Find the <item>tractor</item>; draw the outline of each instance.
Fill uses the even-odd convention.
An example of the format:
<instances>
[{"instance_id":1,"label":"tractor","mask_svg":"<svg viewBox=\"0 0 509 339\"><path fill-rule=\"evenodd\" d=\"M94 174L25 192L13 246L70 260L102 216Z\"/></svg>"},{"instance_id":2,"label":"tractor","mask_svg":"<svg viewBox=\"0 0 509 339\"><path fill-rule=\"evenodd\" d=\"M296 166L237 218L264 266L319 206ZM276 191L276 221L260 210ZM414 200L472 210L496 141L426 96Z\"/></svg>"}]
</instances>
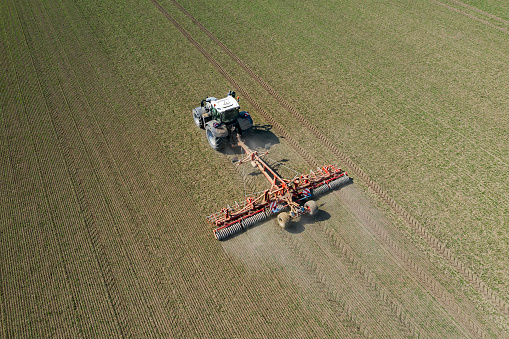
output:
<instances>
[{"instance_id":1,"label":"tractor","mask_svg":"<svg viewBox=\"0 0 509 339\"><path fill-rule=\"evenodd\" d=\"M329 165L319 168L307 174L298 174L290 180L282 177L262 159L269 151L260 154L255 150L250 149L243 140L253 127L253 120L247 111L239 112L239 104L235 97L235 92L229 91L226 97L218 100L214 97L208 97L201 101L201 105L192 111L193 118L198 128L205 129L208 142L214 150L222 150L227 144L234 148L240 147L246 155L243 159L236 161L238 165L249 163L263 174L269 183L271 187L256 195L247 196L245 201L228 206L206 217L209 222L214 226L213 232L216 239L222 240L244 230L258 222L277 214L278 224L284 229L290 228L291 220L299 217L305 214L314 215L318 212L318 206L311 198L335 189L351 181L346 172L334 165Z\"/></svg>"},{"instance_id":2,"label":"tractor","mask_svg":"<svg viewBox=\"0 0 509 339\"><path fill-rule=\"evenodd\" d=\"M225 98L219 99L212 97L208 97L201 101L201 105L193 109L192 114L195 124L200 128L206 130L206 136L210 146L216 151L220 151L228 144L234 144L237 134L244 137L252 130L253 120L247 111L239 111L240 107L238 101L235 97L235 92L230 90Z\"/></svg>"}]
</instances>

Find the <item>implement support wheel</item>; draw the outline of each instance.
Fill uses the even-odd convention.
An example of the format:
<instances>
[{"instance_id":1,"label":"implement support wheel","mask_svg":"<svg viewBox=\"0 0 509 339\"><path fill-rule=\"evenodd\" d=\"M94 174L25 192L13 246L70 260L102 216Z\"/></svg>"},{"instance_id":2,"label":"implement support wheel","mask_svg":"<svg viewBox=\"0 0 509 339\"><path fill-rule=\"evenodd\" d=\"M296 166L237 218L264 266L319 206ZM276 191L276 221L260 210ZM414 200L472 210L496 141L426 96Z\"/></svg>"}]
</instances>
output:
<instances>
[{"instance_id":1,"label":"implement support wheel","mask_svg":"<svg viewBox=\"0 0 509 339\"><path fill-rule=\"evenodd\" d=\"M281 212L278 216L278 223L281 228L286 229L289 227L291 219L288 213L284 212Z\"/></svg>"},{"instance_id":2,"label":"implement support wheel","mask_svg":"<svg viewBox=\"0 0 509 339\"><path fill-rule=\"evenodd\" d=\"M312 216L316 215L318 212L318 207L315 201L311 200L309 200L303 205L309 210L309 214Z\"/></svg>"}]
</instances>

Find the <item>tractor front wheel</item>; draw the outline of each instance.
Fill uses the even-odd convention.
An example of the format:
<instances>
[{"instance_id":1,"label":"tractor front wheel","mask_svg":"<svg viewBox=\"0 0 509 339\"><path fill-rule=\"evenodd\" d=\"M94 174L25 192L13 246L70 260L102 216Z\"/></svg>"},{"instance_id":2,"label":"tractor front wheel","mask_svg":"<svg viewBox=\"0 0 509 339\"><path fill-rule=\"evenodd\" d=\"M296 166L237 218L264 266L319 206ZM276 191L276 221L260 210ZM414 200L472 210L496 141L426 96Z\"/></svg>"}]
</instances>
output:
<instances>
[{"instance_id":1,"label":"tractor front wheel","mask_svg":"<svg viewBox=\"0 0 509 339\"><path fill-rule=\"evenodd\" d=\"M286 229L289 227L291 220L290 215L286 212L281 212L278 216L278 223L281 228Z\"/></svg>"},{"instance_id":2,"label":"tractor front wheel","mask_svg":"<svg viewBox=\"0 0 509 339\"><path fill-rule=\"evenodd\" d=\"M197 115L194 111L193 114L193 119L195 123L200 129L204 129L204 125L203 120L201 116L202 115Z\"/></svg>"},{"instance_id":3,"label":"tractor front wheel","mask_svg":"<svg viewBox=\"0 0 509 339\"><path fill-rule=\"evenodd\" d=\"M219 151L223 149L225 145L225 138L219 137L214 136L211 130L209 129L206 130L207 135L207 139L210 145L214 150Z\"/></svg>"}]
</instances>

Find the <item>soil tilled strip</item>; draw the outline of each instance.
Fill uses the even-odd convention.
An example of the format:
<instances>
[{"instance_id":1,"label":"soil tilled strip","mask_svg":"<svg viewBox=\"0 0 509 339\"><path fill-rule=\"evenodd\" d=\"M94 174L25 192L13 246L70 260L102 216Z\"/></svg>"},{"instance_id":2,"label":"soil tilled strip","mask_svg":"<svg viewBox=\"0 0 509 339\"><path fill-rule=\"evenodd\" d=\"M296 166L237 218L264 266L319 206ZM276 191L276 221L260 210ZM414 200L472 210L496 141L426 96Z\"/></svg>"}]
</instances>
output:
<instances>
[{"instance_id":1,"label":"soil tilled strip","mask_svg":"<svg viewBox=\"0 0 509 339\"><path fill-rule=\"evenodd\" d=\"M70 298L72 305L70 308L73 312L72 317L76 319L80 330L75 329L75 334L67 333L66 335L78 336L78 333L83 333L82 320L76 311L77 310L75 292L71 286L70 281L70 277L65 258L65 255L58 237L57 224L55 218L54 205L51 200L49 195L50 189L47 184L44 175L41 171L42 163L39 155L49 155L46 153L41 153L40 151L43 147L38 147L36 143L28 147L33 149L37 159L37 182L41 185L41 189L44 193L44 206L47 211L49 211L49 222L51 226L52 235L48 236L51 246L56 248L58 255L57 263L63 263L58 265L58 266L65 278L64 283L68 291L73 291ZM25 130L25 133L28 132L32 135L27 139L32 140L38 140L33 136L35 127L32 125ZM59 329L62 319L57 319L59 323L53 324L54 329ZM58 273L52 271L52 279L56 279ZM34 236L40 240L43 238L41 234L38 234ZM64 207L59 206L59 210ZM58 335L63 335L61 332L60 334L54 333Z\"/></svg>"},{"instance_id":2,"label":"soil tilled strip","mask_svg":"<svg viewBox=\"0 0 509 339\"><path fill-rule=\"evenodd\" d=\"M68 138L77 134L75 128L69 126L62 119L59 113L61 111L52 104L59 102L64 107L70 108L69 103L62 101L60 84L56 89L60 94L53 94L43 90L49 90L50 86L40 86L44 93L48 112L52 121L54 132L58 139L69 173L80 209L80 214L84 221L88 234L88 239L94 251L95 260L100 269L102 281L107 295L117 328L120 330L119 334L123 336L125 331L130 325L124 321L121 325L123 313L119 310L125 307L122 303L118 295L118 288L104 249L103 241L95 223L95 216L91 213L90 203L85 192L85 185L82 176L83 169L90 166L78 160L78 164L74 159L74 155L83 143L82 139L72 141ZM38 36L37 32L32 31L29 33L25 27L26 46L33 46L32 37ZM32 62L40 80L41 80L40 74L46 73L32 55ZM23 24L23 19L19 21ZM80 153L85 152L82 149Z\"/></svg>"},{"instance_id":3,"label":"soil tilled strip","mask_svg":"<svg viewBox=\"0 0 509 339\"><path fill-rule=\"evenodd\" d=\"M313 260L301 247L300 243L298 242L292 237L285 233L283 236L284 241L287 243L287 247L294 253L308 273L314 280L320 293L330 302L331 309L337 314L346 328L355 334L367 337L373 336L369 329L365 327L361 319L356 315L352 313L351 309L345 306L344 300L342 300L341 294L331 289L325 282L325 276L317 270L317 265Z\"/></svg>"},{"instance_id":4,"label":"soil tilled strip","mask_svg":"<svg viewBox=\"0 0 509 339\"><path fill-rule=\"evenodd\" d=\"M365 321L363 321L363 317L357 314L352 307L347 304L342 296L342 292L338 292L335 288L330 285L327 280L327 276L318 268L319 266L313 258L309 255L307 250L302 243L298 241L287 233L281 230L282 235L286 241L287 245L296 255L299 259L301 263L315 279L315 281L318 285L322 295L324 295L327 300L332 301L337 308L336 310L344 320L345 325L352 324L346 328L351 329L354 333L357 332L363 336L370 337L378 337L385 334L381 328L376 329L366 325ZM385 302L387 300L380 300Z\"/></svg>"},{"instance_id":5,"label":"soil tilled strip","mask_svg":"<svg viewBox=\"0 0 509 339\"><path fill-rule=\"evenodd\" d=\"M408 271L412 272L412 276L432 295L440 301L456 320L460 321L463 326L471 329L476 336L486 337L487 335L477 320L473 320L466 315L461 309L459 305L455 303L455 297L439 284L431 274L421 267L414 261L410 257L407 252L401 249L380 224L376 221L367 213L346 193L342 192L338 192L335 196L342 203L346 203L350 210L354 212L356 216L362 219L362 224L371 228L370 232L380 241L384 243L386 247ZM325 230L332 238L334 243L347 253L352 252L352 248L342 249L347 246L344 240L339 239L332 229Z\"/></svg>"},{"instance_id":6,"label":"soil tilled strip","mask_svg":"<svg viewBox=\"0 0 509 339\"><path fill-rule=\"evenodd\" d=\"M77 164L73 158L73 153L68 146L71 142L68 137L69 133L64 130L63 123L57 116L52 116L53 123L57 134L66 164L69 169L69 174L74 187L77 200L80 207L80 213L85 223L90 243L94 250L95 259L100 269L103 284L105 287L117 324L122 336L124 336L129 325L125 321L122 315L125 308L118 294L119 293L116 281L109 262L107 256L103 243L102 235L98 231L94 216L90 210L90 203L85 192L85 181L81 177L81 170L83 163Z\"/></svg>"},{"instance_id":7,"label":"soil tilled strip","mask_svg":"<svg viewBox=\"0 0 509 339\"><path fill-rule=\"evenodd\" d=\"M359 275L360 279L365 286L371 287L379 300L383 301L382 307L384 307L396 317L399 321L401 326L401 330L412 336L420 336L422 331L412 318L410 314L401 303L396 300L390 292L379 283L375 277L359 260L357 255L344 239L341 239L335 231L324 223L322 223L321 231L328 240L329 244L338 251L342 257L346 259L348 265L354 269ZM316 244L327 258L329 256L328 252L312 233L314 231L310 229L309 234L310 240ZM333 287L329 287L336 297L340 294ZM324 277L324 281L327 276L321 272L315 267L318 274ZM302 242L299 246L304 247L306 243ZM310 250L301 250L309 254ZM330 263L337 262L331 258Z\"/></svg>"},{"instance_id":8,"label":"soil tilled strip","mask_svg":"<svg viewBox=\"0 0 509 339\"><path fill-rule=\"evenodd\" d=\"M332 255L333 251L324 248L316 238L318 236L325 236L330 247L336 250L338 255L345 259L348 265L354 269L358 275L357 279L360 280L366 290L375 294L378 299L381 300L380 304L381 308L384 308L386 313L392 313L396 318L399 323L399 329L403 335L420 337L422 334L422 329L415 323L410 314L401 303L396 300L393 296L382 284L378 283L373 274L370 272L359 262L358 257L347 243L341 240L333 230L324 223L322 223L322 227L318 229L309 231L309 236L327 257L331 263L335 263L336 269L341 269ZM314 231L317 231L317 235L312 235ZM361 296L355 300L362 300Z\"/></svg>"},{"instance_id":9,"label":"soil tilled strip","mask_svg":"<svg viewBox=\"0 0 509 339\"><path fill-rule=\"evenodd\" d=\"M257 75L239 58L227 47L176 1L171 1L187 16L244 70L271 95L324 145L346 165L354 175L360 179L399 216L421 236L434 250L448 261L477 291L488 299L492 305L499 309L505 316L509 315L509 305L483 283L479 277L458 260L442 242L428 232L425 226L422 225L391 197L359 167L345 154L340 151L330 140L313 125L306 120L299 112L284 99L262 79ZM154 0L150 0L152 1L165 13L164 9ZM189 34L182 32L190 40ZM308 163L312 163L313 161L305 158ZM171 21L176 24L175 20L172 17ZM195 46L199 44L192 42ZM439 3L447 7L447 5ZM436 2L436 0L430 0Z\"/></svg>"},{"instance_id":10,"label":"soil tilled strip","mask_svg":"<svg viewBox=\"0 0 509 339\"><path fill-rule=\"evenodd\" d=\"M343 254L353 266L357 268L360 273L367 283L375 289L381 298L389 304L392 310L396 313L399 318L411 332L412 334L420 336L419 328L408 314L403 305L390 296L393 294L386 289L382 284L378 283L374 275L363 267L358 260L354 250L348 244L346 240L341 238L334 230L327 226L323 225L321 230L330 238L330 244ZM454 304L450 307L446 308L448 312L455 310L458 314L458 306ZM427 289L433 297L436 297L437 293L434 289ZM473 333L477 333L476 336L482 334L482 331L477 332L477 327L473 328ZM476 326L467 322L467 328ZM415 270L420 271L421 269L415 266ZM428 279L426 282L432 283ZM408 266L404 268L408 270ZM462 314L462 318L465 316ZM445 301L448 302L447 298Z\"/></svg>"},{"instance_id":11,"label":"soil tilled strip","mask_svg":"<svg viewBox=\"0 0 509 339\"><path fill-rule=\"evenodd\" d=\"M10 115L14 113L21 118L27 114L30 114L30 118L25 121L23 129L19 134L31 131L32 137L26 140L36 140L35 133L41 133L41 125L34 126L27 122L28 121L38 120L42 112L46 112L47 108L42 97L38 98L42 93L37 78L33 79L35 74L29 72L33 69L29 66L32 64L31 58L33 58L29 52L20 52L17 60L23 64L17 72L18 83L13 87L23 86L23 89L19 89L20 98L18 104L24 105L24 108L17 110L9 111ZM40 157L38 162L32 166L37 167L42 179L43 175L41 172L42 164ZM69 307L74 309L75 312L76 294L73 290L71 297L73 306ZM67 284L69 287L69 275L66 267L62 267L67 278ZM46 200L47 201L50 190L46 184L45 192ZM37 144L36 148L41 149L47 144L42 142L40 148L38 144L34 142L34 148ZM52 154L58 153L57 148L53 149L50 148ZM58 251L62 252L61 244L59 241L58 246ZM52 213L52 222L55 223L55 215ZM22 43L17 45L20 50L24 44ZM23 71L28 72L27 74L19 75ZM24 158L26 154L25 149L22 152ZM58 324L53 327L59 330L59 325ZM47 207L47 211L53 211L53 210ZM55 164L51 164L53 170ZM52 169L49 173L55 173ZM26 151L31 148L27 146ZM23 41L23 38L22 38L17 41ZM38 295L43 295L43 293L38 293ZM43 180L40 180L35 183L38 183ZM39 236L33 235L37 238ZM58 312L58 309L54 310ZM79 317L77 319L79 323Z\"/></svg>"},{"instance_id":12,"label":"soil tilled strip","mask_svg":"<svg viewBox=\"0 0 509 339\"><path fill-rule=\"evenodd\" d=\"M7 114L9 105L14 105L13 101L16 96L11 93L15 90L4 91L2 90L0 101L1 105L0 112L0 128L1 134L0 141L3 149L5 146L5 154L2 148L0 155L0 167L2 172L2 176L0 182L0 203L2 207L0 210L0 257L6 258L4 250L6 248L4 240L4 227L12 227L12 216L9 211L14 208L14 201L12 193L7 191L8 186L14 188L14 171L9 158L10 152L7 148L8 143L7 138L8 135L7 130L12 128L13 124L14 116ZM8 60L8 50L3 42L7 40L5 36L5 24L8 20L4 17L7 13L5 7L5 3L1 3L0 12L2 15L0 19L4 24L1 33L4 38L0 39L0 50L5 51L0 57L1 64L0 71L0 83L8 88L14 88L6 78L8 74L9 64L13 64ZM1 334L4 339L8 337L6 304L5 295L4 279L0 279L0 318ZM4 266L0 264L0 277L5 277ZM10 103L5 104L6 101Z\"/></svg>"}]
</instances>

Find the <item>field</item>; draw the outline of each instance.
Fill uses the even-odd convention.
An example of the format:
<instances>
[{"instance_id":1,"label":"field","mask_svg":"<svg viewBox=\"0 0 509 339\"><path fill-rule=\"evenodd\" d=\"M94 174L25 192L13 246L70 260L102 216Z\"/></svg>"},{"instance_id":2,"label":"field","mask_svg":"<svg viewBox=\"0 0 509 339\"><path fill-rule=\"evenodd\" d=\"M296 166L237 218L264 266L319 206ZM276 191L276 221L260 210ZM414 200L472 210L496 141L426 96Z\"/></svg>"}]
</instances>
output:
<instances>
[{"instance_id":1,"label":"field","mask_svg":"<svg viewBox=\"0 0 509 339\"><path fill-rule=\"evenodd\" d=\"M301 2L262 0L240 2L228 0L61 1L24 0L0 2L0 337L377 337L509 337L509 93L509 9L504 1L446 0L327 1ZM252 146L268 144L271 159L304 173L318 165L334 163L346 169L355 182L318 199L319 215L302 217L289 232L279 228L273 218L223 242L215 241L205 216L265 186L264 178L232 163L233 154L214 152L191 118L191 111L206 95L223 97L230 88L238 92L242 108L249 111L258 127L250 139Z\"/></svg>"}]
</instances>

